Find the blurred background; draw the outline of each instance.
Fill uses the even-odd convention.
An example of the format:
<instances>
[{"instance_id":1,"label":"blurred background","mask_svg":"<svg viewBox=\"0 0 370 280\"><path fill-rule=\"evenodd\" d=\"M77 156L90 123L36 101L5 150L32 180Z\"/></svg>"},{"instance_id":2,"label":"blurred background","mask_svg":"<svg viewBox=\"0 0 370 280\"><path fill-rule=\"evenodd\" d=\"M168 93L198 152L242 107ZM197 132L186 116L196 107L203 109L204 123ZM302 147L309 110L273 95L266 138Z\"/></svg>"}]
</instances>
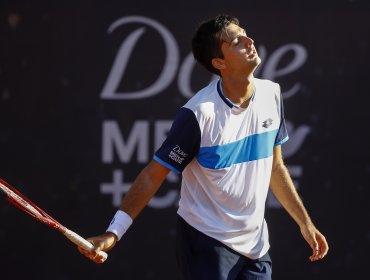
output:
<instances>
[{"instance_id":1,"label":"blurred background","mask_svg":"<svg viewBox=\"0 0 370 280\"><path fill-rule=\"evenodd\" d=\"M282 89L290 138L283 148L286 162L304 202L318 228L326 235L331 249L325 260L315 263L308 261L311 251L301 236L298 227L272 196L268 196L266 218L269 226L274 279L364 279L368 274L370 234L369 218L370 136L369 78L370 70L370 2L358 0L315 1L301 0L269 0L105 1L9 1L1 0L0 9L0 176L18 189L66 226L86 237L102 233L108 225L128 187L143 167L149 162L168 131L176 112L194 93L214 78L193 61L190 44L194 30L201 21L221 13L236 15L253 39L263 62L256 71L256 77L278 82ZM112 279L179 279L175 258L175 226L180 177L171 173L162 187L114 250L110 252L108 261L103 265L96 265L78 253L74 246L60 234L33 220L3 200L0 204L1 279Z\"/></svg>"}]
</instances>

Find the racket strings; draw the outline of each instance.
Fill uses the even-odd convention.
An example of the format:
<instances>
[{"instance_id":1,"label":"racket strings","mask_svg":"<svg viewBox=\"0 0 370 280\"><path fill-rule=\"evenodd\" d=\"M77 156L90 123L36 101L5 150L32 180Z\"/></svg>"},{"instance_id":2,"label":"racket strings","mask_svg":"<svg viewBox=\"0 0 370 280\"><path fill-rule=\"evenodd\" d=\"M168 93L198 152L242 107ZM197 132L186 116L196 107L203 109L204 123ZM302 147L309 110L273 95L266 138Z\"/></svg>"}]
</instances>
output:
<instances>
[{"instance_id":1,"label":"racket strings","mask_svg":"<svg viewBox=\"0 0 370 280\"><path fill-rule=\"evenodd\" d=\"M27 213L36 219L47 224L53 228L63 230L64 227L56 220L49 215L45 212L29 199L17 190L1 179L0 180L0 188L7 196L7 200L19 209Z\"/></svg>"}]
</instances>

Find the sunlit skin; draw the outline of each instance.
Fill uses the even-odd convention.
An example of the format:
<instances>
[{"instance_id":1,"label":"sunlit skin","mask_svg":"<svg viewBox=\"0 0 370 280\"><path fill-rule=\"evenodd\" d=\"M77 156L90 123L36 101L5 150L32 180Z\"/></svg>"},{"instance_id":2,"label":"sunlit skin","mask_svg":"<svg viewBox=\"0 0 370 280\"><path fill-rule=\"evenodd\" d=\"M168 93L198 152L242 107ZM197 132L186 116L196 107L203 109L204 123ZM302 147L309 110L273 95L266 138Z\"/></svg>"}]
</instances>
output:
<instances>
[{"instance_id":1,"label":"sunlit skin","mask_svg":"<svg viewBox=\"0 0 370 280\"><path fill-rule=\"evenodd\" d=\"M270 189L275 196L297 224L303 237L312 249L312 254L308 257L312 261L317 261L323 258L327 255L329 248L328 244L324 235L316 228L308 214L294 186L293 182L285 165L282 154L281 146L275 146L273 156L273 165L270 182Z\"/></svg>"},{"instance_id":2,"label":"sunlit skin","mask_svg":"<svg viewBox=\"0 0 370 280\"><path fill-rule=\"evenodd\" d=\"M234 103L242 107L247 107L254 90L253 79L253 73L257 67L261 62L261 60L254 45L254 41L247 35L245 30L237 25L233 24L229 24L221 36L222 41L221 49L223 54L223 58L214 58L212 61L213 66L220 71L222 78L223 93Z\"/></svg>"},{"instance_id":3,"label":"sunlit skin","mask_svg":"<svg viewBox=\"0 0 370 280\"><path fill-rule=\"evenodd\" d=\"M223 53L226 66L225 70L230 71L223 74L231 74L235 76L248 76L252 75L257 66L261 63L261 59L259 57L252 38L247 35L246 31L242 28L234 24L230 24L223 33L221 37L222 41L221 49Z\"/></svg>"}]
</instances>

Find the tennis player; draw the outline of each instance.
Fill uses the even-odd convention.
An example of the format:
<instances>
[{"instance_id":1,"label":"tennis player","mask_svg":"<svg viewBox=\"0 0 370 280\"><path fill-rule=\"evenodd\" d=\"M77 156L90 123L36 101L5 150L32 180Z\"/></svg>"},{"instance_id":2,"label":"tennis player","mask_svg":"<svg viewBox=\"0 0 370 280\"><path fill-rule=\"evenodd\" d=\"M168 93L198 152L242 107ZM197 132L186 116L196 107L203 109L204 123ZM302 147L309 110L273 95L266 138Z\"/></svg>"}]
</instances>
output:
<instances>
[{"instance_id":1,"label":"tennis player","mask_svg":"<svg viewBox=\"0 0 370 280\"><path fill-rule=\"evenodd\" d=\"M311 262L321 259L328 253L328 245L325 238L313 224L294 186L282 157L281 145L289 139L285 124L283 102L279 85L271 81L258 79L252 75L261 61L255 48L254 42L240 25L237 18L226 15L220 15L204 22L199 26L192 40L192 48L195 59L212 73L218 74L220 78L212 82L196 94L179 110L168 136L162 145L156 152L153 159L140 173L124 198L106 233L89 239L96 248L92 253L80 248L80 252L98 263L104 261L96 254L101 250L107 251L112 248L128 229L132 222L156 192L170 171L182 173L181 196L178 212L177 233L177 260L185 280L248 280L253 279L264 280L271 279L271 259L268 253L269 243L267 224L264 218L266 198L269 188L298 225L304 238L312 249Z\"/></svg>"}]
</instances>

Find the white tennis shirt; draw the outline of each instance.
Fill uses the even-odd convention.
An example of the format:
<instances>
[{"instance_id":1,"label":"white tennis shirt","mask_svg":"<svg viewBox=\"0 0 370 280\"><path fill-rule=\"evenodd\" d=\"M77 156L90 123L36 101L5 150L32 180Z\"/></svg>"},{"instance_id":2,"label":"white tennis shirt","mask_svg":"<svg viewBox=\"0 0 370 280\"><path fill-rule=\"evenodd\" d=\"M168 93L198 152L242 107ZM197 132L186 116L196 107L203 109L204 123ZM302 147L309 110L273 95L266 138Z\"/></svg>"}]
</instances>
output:
<instances>
[{"instance_id":1,"label":"white tennis shirt","mask_svg":"<svg viewBox=\"0 0 370 280\"><path fill-rule=\"evenodd\" d=\"M247 108L241 108L235 105L222 94L221 80L215 80L192 97L178 112L167 138L154 156L155 160L177 173L182 173L181 197L179 204L178 214L188 223L196 229L228 246L234 250L252 259L260 258L269 250L268 231L264 217L266 200L271 175L273 156L273 147L281 144L288 140L284 117L282 99L279 85L267 80L254 79L255 90Z\"/></svg>"}]
</instances>

